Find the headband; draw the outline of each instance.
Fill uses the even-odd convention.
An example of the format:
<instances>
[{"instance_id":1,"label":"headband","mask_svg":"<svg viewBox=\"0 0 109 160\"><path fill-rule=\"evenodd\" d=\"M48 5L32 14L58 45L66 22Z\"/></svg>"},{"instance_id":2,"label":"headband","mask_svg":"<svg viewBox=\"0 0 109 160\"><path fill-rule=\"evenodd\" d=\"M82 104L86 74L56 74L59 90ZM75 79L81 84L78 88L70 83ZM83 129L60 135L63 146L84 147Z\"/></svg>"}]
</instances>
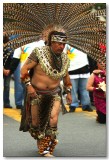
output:
<instances>
[{"instance_id":1,"label":"headband","mask_svg":"<svg viewBox=\"0 0 109 160\"><path fill-rule=\"evenodd\" d=\"M67 43L67 37L63 35L52 35L51 40L52 41L64 43Z\"/></svg>"}]
</instances>

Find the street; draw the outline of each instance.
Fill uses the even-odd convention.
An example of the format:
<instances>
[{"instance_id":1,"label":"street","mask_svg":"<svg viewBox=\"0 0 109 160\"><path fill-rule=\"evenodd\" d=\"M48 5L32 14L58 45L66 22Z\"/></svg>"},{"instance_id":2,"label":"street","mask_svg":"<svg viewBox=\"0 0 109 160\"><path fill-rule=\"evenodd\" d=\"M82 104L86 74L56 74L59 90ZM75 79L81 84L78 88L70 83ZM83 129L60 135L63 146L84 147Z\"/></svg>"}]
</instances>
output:
<instances>
[{"instance_id":1,"label":"street","mask_svg":"<svg viewBox=\"0 0 109 160\"><path fill-rule=\"evenodd\" d=\"M75 112L69 113L62 115L62 113L60 113L58 126L59 134L57 137L59 141L59 142L54 151L54 156L57 157L102 157L102 158L107 156L107 134L106 125L104 124L100 124L96 122L96 113L95 108L93 112L82 111L82 109L81 108L77 108ZM3 110L4 114L3 119L3 156L6 157L40 157L40 156L37 151L38 151L36 144L36 141L32 138L28 132L25 132L19 131L20 121L21 118L20 111L14 107L13 109L5 109ZM14 101L13 88L12 89L13 84L11 84L11 100L13 105L14 105Z\"/></svg>"}]
</instances>

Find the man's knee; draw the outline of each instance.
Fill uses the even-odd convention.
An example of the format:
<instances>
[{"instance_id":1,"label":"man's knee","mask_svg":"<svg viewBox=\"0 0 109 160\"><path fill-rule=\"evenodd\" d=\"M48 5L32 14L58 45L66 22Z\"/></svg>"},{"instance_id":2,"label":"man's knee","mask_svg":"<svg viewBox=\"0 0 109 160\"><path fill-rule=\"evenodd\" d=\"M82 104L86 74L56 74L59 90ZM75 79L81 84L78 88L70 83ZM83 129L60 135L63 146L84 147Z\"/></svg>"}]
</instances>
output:
<instances>
[{"instance_id":1,"label":"man's knee","mask_svg":"<svg viewBox=\"0 0 109 160\"><path fill-rule=\"evenodd\" d=\"M52 126L56 126L58 121L58 116L53 116L55 117L50 117L50 125Z\"/></svg>"}]
</instances>

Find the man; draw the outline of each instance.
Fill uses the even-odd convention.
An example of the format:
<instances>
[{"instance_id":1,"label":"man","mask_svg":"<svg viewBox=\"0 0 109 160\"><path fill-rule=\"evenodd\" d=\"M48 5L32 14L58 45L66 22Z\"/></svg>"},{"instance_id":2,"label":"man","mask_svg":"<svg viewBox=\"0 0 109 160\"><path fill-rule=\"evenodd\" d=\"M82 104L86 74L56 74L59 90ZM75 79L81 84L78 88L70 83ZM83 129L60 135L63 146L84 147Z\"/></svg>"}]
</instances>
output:
<instances>
[{"instance_id":1,"label":"man","mask_svg":"<svg viewBox=\"0 0 109 160\"><path fill-rule=\"evenodd\" d=\"M62 32L53 31L49 33L48 40L48 46L46 46L38 48L38 47L34 49L21 69L21 78L25 83L27 90L27 96L25 102L26 103L25 108L24 114L22 115L22 119L21 123L20 130L26 131L30 130L29 131L31 135L35 139L37 139L37 143L39 151L40 154L44 156L52 156L53 151L57 142L56 138L57 132L57 128L58 118L60 110L60 106L62 105L63 106L61 102L62 102L60 85L60 81L63 79L64 84L66 88L67 96L67 100L69 104L72 102L71 91L72 86L68 73L69 60L66 53L63 52L63 50L67 41L67 39L66 34ZM29 75L29 70L31 73L31 69L33 69L33 73L30 77ZM62 106L62 110L63 112L63 108Z\"/></svg>"}]
</instances>

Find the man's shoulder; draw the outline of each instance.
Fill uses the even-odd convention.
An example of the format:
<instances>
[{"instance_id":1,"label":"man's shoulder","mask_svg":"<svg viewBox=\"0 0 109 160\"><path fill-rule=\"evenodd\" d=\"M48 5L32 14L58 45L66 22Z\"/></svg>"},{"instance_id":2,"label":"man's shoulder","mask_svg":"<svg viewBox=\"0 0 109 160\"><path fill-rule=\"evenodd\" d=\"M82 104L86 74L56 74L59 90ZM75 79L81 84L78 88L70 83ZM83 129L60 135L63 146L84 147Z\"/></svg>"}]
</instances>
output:
<instances>
[{"instance_id":1,"label":"man's shoulder","mask_svg":"<svg viewBox=\"0 0 109 160\"><path fill-rule=\"evenodd\" d=\"M38 46L40 47L36 47L35 46L34 51L40 51L43 50L41 51L49 49L49 46Z\"/></svg>"}]
</instances>

